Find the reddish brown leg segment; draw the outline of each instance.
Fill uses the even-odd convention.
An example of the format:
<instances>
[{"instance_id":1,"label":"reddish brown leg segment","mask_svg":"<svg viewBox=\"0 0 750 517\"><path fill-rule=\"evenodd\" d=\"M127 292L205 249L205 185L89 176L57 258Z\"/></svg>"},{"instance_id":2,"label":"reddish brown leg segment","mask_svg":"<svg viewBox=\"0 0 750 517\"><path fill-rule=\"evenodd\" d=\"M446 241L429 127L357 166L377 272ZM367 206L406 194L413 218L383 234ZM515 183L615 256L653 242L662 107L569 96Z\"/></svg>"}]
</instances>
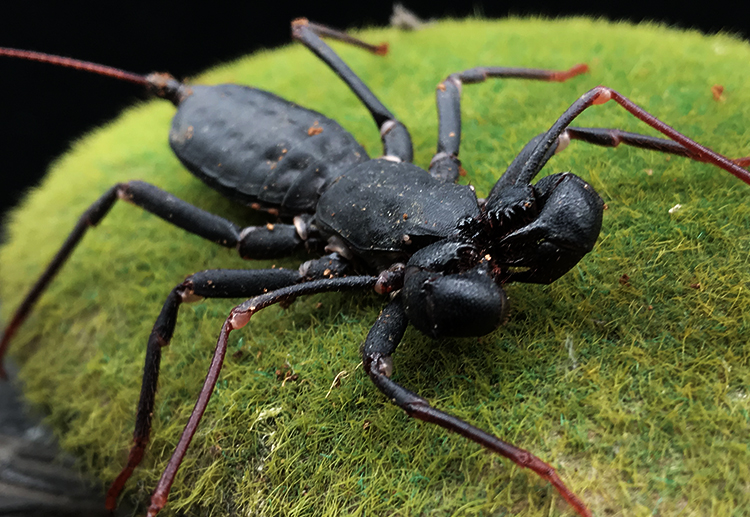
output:
<instances>
[{"instance_id":1,"label":"reddish brown leg segment","mask_svg":"<svg viewBox=\"0 0 750 517\"><path fill-rule=\"evenodd\" d=\"M659 152L673 154L704 162L705 158L694 154L677 141L639 134L612 128L586 128L569 126L561 135L562 139L580 140L588 143L605 147L616 147L621 144ZM745 168L750 164L750 156L730 160L735 164ZM559 146L556 152L563 150Z\"/></svg>"},{"instance_id":2,"label":"reddish brown leg segment","mask_svg":"<svg viewBox=\"0 0 750 517\"><path fill-rule=\"evenodd\" d=\"M523 184L529 183L544 165L548 152L552 146L557 144L558 139L572 121L586 109L593 105L603 104L609 101L614 100L638 119L682 145L690 153L688 157L697 161L710 163L727 171L746 183L750 185L750 172L742 168L738 163L743 164L747 161L742 158L734 161L707 148L685 136L641 108L620 93L604 86L597 86L584 94L571 105L553 125L528 158L522 170L512 178L506 176L502 179L506 182L511 180Z\"/></svg>"},{"instance_id":3,"label":"reddish brown leg segment","mask_svg":"<svg viewBox=\"0 0 750 517\"><path fill-rule=\"evenodd\" d=\"M565 71L525 68L491 67L478 67L451 74L436 87L436 103L438 111L438 137L437 150L430 163L429 170L430 174L442 181L453 182L457 179L461 171L459 157L458 159L461 135L461 112L460 105L462 88L464 84L476 84L491 78L504 79L510 78L554 82L563 82L573 77L587 72L589 67L585 64L578 64Z\"/></svg>"},{"instance_id":4,"label":"reddish brown leg segment","mask_svg":"<svg viewBox=\"0 0 750 517\"><path fill-rule=\"evenodd\" d=\"M600 86L601 94L594 99L594 104L603 104L609 100L608 96L637 118L676 141L695 154L692 158L698 161L710 163L727 171L746 183L750 185L750 173L742 168L732 160L711 150L685 136L644 110L615 90ZM739 159L740 163L744 163L744 159Z\"/></svg>"},{"instance_id":5,"label":"reddish brown leg segment","mask_svg":"<svg viewBox=\"0 0 750 517\"><path fill-rule=\"evenodd\" d=\"M244 327L249 321L252 315L264 308L277 303L288 302L299 296L325 292L372 288L378 277L362 276L349 277L317 280L281 288L275 291L255 297L234 308L222 327L210 366L196 403L173 454L154 491L148 511L148 517L154 517L165 505L173 482L181 463L200 422L216 383L226 352L230 331Z\"/></svg>"},{"instance_id":6,"label":"reddish brown leg segment","mask_svg":"<svg viewBox=\"0 0 750 517\"><path fill-rule=\"evenodd\" d=\"M410 416L434 424L461 435L485 448L509 459L521 467L530 469L549 482L568 503L583 517L591 517L592 513L581 500L565 485L551 466L529 452L504 441L451 415L434 408L424 399L391 380L392 361L391 356L402 337L408 323L400 298L395 298L383 311L368 335L363 350L363 361L366 371L375 385L392 401Z\"/></svg>"},{"instance_id":7,"label":"reddish brown leg segment","mask_svg":"<svg viewBox=\"0 0 750 517\"><path fill-rule=\"evenodd\" d=\"M411 162L413 158L413 149L410 135L407 129L370 90L364 83L334 51L320 37L334 38L381 55L387 53L387 45L373 46L340 32L317 24L311 23L305 19L299 19L292 22L292 37L301 42L331 68L361 101L370 113L380 131L384 155L393 157L401 161Z\"/></svg>"},{"instance_id":8,"label":"reddish brown leg segment","mask_svg":"<svg viewBox=\"0 0 750 517\"><path fill-rule=\"evenodd\" d=\"M130 476L143 458L150 435L161 360L161 349L169 345L172 338L181 304L203 298L245 298L297 283L302 279L298 271L279 268L274 269L242 270L207 270L189 276L185 281L174 288L168 296L155 322L148 340L140 396L137 408L133 441L126 465L114 481L108 490L105 503L108 510L116 509L117 499Z\"/></svg>"}]
</instances>

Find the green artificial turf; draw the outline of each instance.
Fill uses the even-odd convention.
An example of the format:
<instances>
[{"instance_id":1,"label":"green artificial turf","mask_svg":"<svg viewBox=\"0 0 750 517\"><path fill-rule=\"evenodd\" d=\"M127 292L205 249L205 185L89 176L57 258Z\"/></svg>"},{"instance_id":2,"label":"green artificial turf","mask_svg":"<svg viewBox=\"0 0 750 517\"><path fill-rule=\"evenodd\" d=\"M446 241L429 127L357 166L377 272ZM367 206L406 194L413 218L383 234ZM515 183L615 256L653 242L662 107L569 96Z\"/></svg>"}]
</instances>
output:
<instances>
[{"instance_id":1,"label":"green artificial turf","mask_svg":"<svg viewBox=\"0 0 750 517\"><path fill-rule=\"evenodd\" d=\"M740 516L750 509L750 364L750 267L750 187L721 170L681 158L627 148L605 149L574 142L550 161L545 172L572 170L591 183L607 202L601 236L594 250L553 286L511 285L507 289L513 308L507 325L484 338L431 341L410 328L395 357L395 379L440 407L531 451L555 466L563 479L600 516ZM263 311L244 330L235 332L217 388L173 488L164 514L217 515L572 515L548 483L459 437L407 417L373 387L360 366L359 347L385 301L369 293L317 295ZM435 85L450 73L479 65L566 68L585 61L592 71L562 84L502 80L464 87L461 159L471 182L483 196L525 142L544 130L580 95L599 83L615 88L682 132L731 157L750 155L750 46L732 37L583 19L556 20L445 21L413 33L371 29L360 34L370 42L389 41L391 52L384 58L333 43L337 51L412 132L417 165L428 165L436 140ZM124 465L130 443L146 340L167 293L190 273L208 268L269 267L271 262L244 263L234 253L185 233L132 206L118 203L99 227L89 233L14 340L12 354L21 364L28 399L43 408L65 448L77 454L81 467L108 483ZM116 181L143 179L201 207L246 225L267 220L228 202L185 171L166 145L172 105L158 100L129 109L118 120L76 142L7 221L8 242L0 249L0 288L5 322L85 208ZM174 340L164 355L151 444L123 497L146 501L174 447L200 387L223 319L236 301L211 301L182 306ZM302 45L293 45L220 67L195 80L206 83L233 82L260 86L336 119L376 157L381 151L377 130L365 109L338 79ZM576 125L610 127L655 134L612 102L586 111ZM723 84L723 98L715 101L710 88ZM294 268L303 258L275 262ZM287 369L299 377L284 382ZM339 373L341 386L328 390Z\"/></svg>"}]
</instances>

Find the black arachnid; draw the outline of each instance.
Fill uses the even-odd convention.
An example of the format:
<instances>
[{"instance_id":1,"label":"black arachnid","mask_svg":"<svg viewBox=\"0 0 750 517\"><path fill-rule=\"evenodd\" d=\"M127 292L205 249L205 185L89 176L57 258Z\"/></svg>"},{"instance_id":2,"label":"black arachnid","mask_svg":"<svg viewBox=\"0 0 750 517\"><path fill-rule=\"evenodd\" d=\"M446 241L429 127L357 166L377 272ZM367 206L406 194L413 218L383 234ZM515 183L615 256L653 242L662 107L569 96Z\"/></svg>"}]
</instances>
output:
<instances>
[{"instance_id":1,"label":"black arachnid","mask_svg":"<svg viewBox=\"0 0 750 517\"><path fill-rule=\"evenodd\" d=\"M144 454L149 440L162 347L170 343L181 303L204 298L250 298L234 308L221 329L213 361L195 407L170 462L154 492L148 514L155 515L166 503L168 492L217 381L231 331L244 327L254 313L272 304L285 304L305 294L371 289L390 298L361 348L364 367L375 386L408 414L457 433L533 471L551 483L580 515L592 515L583 502L565 486L552 468L537 457L432 406L427 401L391 380L392 356L409 322L432 338L482 336L496 329L505 319L509 305L503 287L508 282L552 283L576 265L594 246L601 227L604 202L588 183L571 173L552 174L530 184L552 155L563 150L572 139L608 147L625 144L711 163L750 183L746 159L732 161L688 139L611 89L601 85L583 94L546 130L524 146L485 199L478 199L472 188L454 183L462 171L458 157L461 131L460 102L462 86L498 77L561 82L587 71L585 64L562 71L520 68L479 67L452 74L436 86L439 127L437 151L426 170L413 165L410 132L319 37L331 37L382 54L385 46L373 46L301 18L293 23L293 35L333 69L367 107L380 131L384 153L372 160L361 145L335 121L262 90L230 84L214 86L186 85L165 74L137 75L102 66L30 52L0 48L0 55L47 61L105 74L140 84L178 106L169 135L170 146L188 170L232 200L280 217L279 223L244 228L183 201L140 180L115 185L91 205L8 324L0 344L0 357L35 303L90 226L96 225L118 199L127 201L183 229L225 247L234 248L246 259L280 258L306 251L318 256L296 269L238 270L208 270L191 275L169 293L149 338L134 438L128 462L110 488L106 503L110 509ZM665 139L612 129L569 126L586 108L612 100L669 138Z\"/></svg>"}]
</instances>

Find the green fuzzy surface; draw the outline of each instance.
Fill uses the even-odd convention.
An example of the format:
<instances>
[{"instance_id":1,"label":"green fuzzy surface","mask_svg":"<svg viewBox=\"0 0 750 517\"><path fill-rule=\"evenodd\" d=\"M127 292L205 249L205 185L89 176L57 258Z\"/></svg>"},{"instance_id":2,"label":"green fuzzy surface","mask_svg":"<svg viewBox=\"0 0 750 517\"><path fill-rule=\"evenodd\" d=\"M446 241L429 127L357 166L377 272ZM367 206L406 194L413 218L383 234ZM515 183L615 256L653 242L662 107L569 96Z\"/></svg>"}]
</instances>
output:
<instances>
[{"instance_id":1,"label":"green fuzzy surface","mask_svg":"<svg viewBox=\"0 0 750 517\"><path fill-rule=\"evenodd\" d=\"M441 408L533 452L559 470L560 477L600 516L740 516L750 509L750 343L750 218L749 187L716 167L633 148L605 149L576 142L549 162L543 173L571 170L592 184L608 204L598 245L573 270L551 286L515 284L506 287L513 307L507 325L483 338L431 341L410 327L395 357L395 379ZM369 293L316 295L260 312L244 330L234 332L218 385L171 492L165 515L484 515L573 515L550 484L456 435L410 418L377 391L360 367L359 347L385 301ZM368 41L391 43L385 58L333 43L334 48L413 133L416 165L426 166L435 150L437 127L434 88L448 74L481 64L565 69L584 61L592 70L563 84L510 80L464 86L461 159L469 181L482 197L525 143L544 130L579 96L598 83L614 88L688 136L732 158L750 154L750 46L732 37L582 19L445 21L412 33L372 29L359 34ZM271 262L244 262L233 252L206 242L122 202L85 238L11 344L29 401L42 407L65 448L79 457L81 468L109 483L124 465L131 438L146 341L167 294L190 273L211 268L270 267ZM76 142L6 222L9 241L0 249L0 295L5 322L84 209L116 182L140 178L239 224L261 224L268 219L228 202L185 171L166 145L173 107L162 100L128 109L118 120ZM202 383L223 320L238 300L210 300L182 306L172 345L164 351L151 445L123 495L144 505L175 446ZM233 82L261 87L338 120L375 156L382 153L378 133L366 110L334 74L299 44L219 67L194 81L205 83ZM656 134L612 102L588 110L574 124ZM724 85L723 99L715 101L710 87ZM295 268L304 256L274 263ZM287 368L299 378L282 382ZM339 373L341 385L328 390Z\"/></svg>"}]
</instances>

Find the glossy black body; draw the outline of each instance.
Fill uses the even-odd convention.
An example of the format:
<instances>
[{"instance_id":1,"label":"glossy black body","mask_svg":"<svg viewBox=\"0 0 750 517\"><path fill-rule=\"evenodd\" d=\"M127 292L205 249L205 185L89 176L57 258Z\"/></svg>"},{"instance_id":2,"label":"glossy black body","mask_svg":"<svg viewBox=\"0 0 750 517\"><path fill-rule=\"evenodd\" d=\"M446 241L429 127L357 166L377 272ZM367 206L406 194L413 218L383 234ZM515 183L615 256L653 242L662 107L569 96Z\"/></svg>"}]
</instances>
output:
<instances>
[{"instance_id":1,"label":"glossy black body","mask_svg":"<svg viewBox=\"0 0 750 517\"><path fill-rule=\"evenodd\" d=\"M397 284L405 282L404 309L415 326L432 337L482 335L494 330L506 316L508 303L502 285L510 281L550 283L566 272L593 247L601 226L603 201L586 182L568 172L545 177L535 186L528 183L559 146L556 138L548 144L532 174L525 173L532 151L545 144L539 136L526 146L501 177L485 202L480 202L471 187L455 184L460 166L454 154L434 161L440 165L427 171L407 161L412 157L410 140L381 128L385 150L402 154L371 159L351 135L333 120L265 91L243 86L227 84L212 86L178 86L177 109L170 133L170 144L180 160L194 175L233 200L289 219L307 214L303 232L287 223L243 229L223 223L218 237L205 230L200 231L216 242L237 247L244 258L281 258L302 248L321 255L327 250L340 254L355 272L377 275L398 263L407 264ZM185 207L183 228L211 228L214 219ZM456 109L453 118L444 116L440 123L455 128L461 120ZM149 210L163 212L156 193Z\"/></svg>"},{"instance_id":2,"label":"glossy black body","mask_svg":"<svg viewBox=\"0 0 750 517\"><path fill-rule=\"evenodd\" d=\"M383 270L395 262L404 262L415 252L425 246L455 233L459 222L467 219L479 217L480 211L476 196L470 187L438 181L426 171L412 164L403 162L398 163L383 159L375 159L361 164L339 177L322 196L317 207L315 221L324 234L340 236L351 250L366 263L376 270Z\"/></svg>"},{"instance_id":3,"label":"glossy black body","mask_svg":"<svg viewBox=\"0 0 750 517\"><path fill-rule=\"evenodd\" d=\"M188 95L181 101L170 130L169 139L171 147L188 170L212 187L231 199L247 205L258 205L262 209L277 209L283 216L314 212L319 196L341 174L369 158L360 144L335 121L263 90L232 84L213 86L190 86Z\"/></svg>"}]
</instances>

